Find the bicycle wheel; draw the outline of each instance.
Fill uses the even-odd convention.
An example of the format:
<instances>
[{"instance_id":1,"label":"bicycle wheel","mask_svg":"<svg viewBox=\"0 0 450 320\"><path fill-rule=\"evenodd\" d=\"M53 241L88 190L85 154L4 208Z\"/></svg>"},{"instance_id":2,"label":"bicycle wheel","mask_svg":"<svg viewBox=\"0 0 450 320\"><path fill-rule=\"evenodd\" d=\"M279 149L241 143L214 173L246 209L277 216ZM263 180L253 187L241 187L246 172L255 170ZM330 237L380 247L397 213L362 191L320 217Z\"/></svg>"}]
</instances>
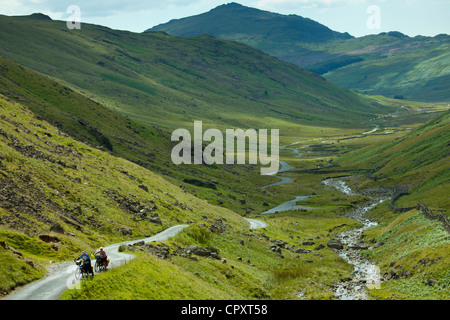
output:
<instances>
[{"instance_id":1,"label":"bicycle wheel","mask_svg":"<svg viewBox=\"0 0 450 320\"><path fill-rule=\"evenodd\" d=\"M100 267L101 267L99 263L96 261L95 264L95 268L94 269L96 273L100 272Z\"/></svg>"},{"instance_id":2,"label":"bicycle wheel","mask_svg":"<svg viewBox=\"0 0 450 320\"><path fill-rule=\"evenodd\" d=\"M82 272L80 268L77 268L75 271L75 277L78 281L79 280L82 278Z\"/></svg>"}]
</instances>

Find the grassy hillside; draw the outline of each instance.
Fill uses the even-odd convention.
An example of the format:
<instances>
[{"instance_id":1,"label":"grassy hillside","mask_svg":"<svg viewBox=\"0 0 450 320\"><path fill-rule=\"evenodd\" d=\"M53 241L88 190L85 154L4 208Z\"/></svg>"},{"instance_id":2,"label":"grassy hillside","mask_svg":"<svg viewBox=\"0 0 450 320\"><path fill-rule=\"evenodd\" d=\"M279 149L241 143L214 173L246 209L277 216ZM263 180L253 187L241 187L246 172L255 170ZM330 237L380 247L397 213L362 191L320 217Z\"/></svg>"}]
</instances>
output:
<instances>
[{"instance_id":1,"label":"grassy hillside","mask_svg":"<svg viewBox=\"0 0 450 320\"><path fill-rule=\"evenodd\" d=\"M7 292L17 286L42 276L50 260L61 261L73 258L81 249L88 251L107 244L151 235L173 225L206 218L212 220L222 217L232 226L248 229L248 224L241 216L226 209L212 206L151 172L135 164L84 144L68 136L47 122L39 119L24 105L14 102L2 95L0 99L0 186L0 252L2 264L1 292Z\"/></svg>"},{"instance_id":2,"label":"grassy hillside","mask_svg":"<svg viewBox=\"0 0 450 320\"><path fill-rule=\"evenodd\" d=\"M100 26L84 24L81 30L68 30L65 22L37 19L33 17L12 17L0 16L0 55L40 72L52 76L78 92L141 123L156 125L163 128L191 127L194 120L202 120L218 128L241 127L265 127L291 130L302 125L326 125L352 126L378 113L389 112L386 108L351 92L340 88L309 72L239 43L219 40L207 35L196 37L175 37L159 32L140 34L113 30Z\"/></svg>"},{"instance_id":3,"label":"grassy hillside","mask_svg":"<svg viewBox=\"0 0 450 320\"><path fill-rule=\"evenodd\" d=\"M211 205L163 179L158 175L140 166L75 140L31 112L24 103L17 103L1 94L0 99L0 240L1 275L0 290L4 294L19 286L43 277L53 263L72 259L82 250L89 252L100 246L150 236L172 225L191 224L173 240L154 244L155 247L134 248L138 258L127 265L96 276L95 281L83 282L80 290L68 290L61 299L299 299L298 292L311 299L329 299L333 297L332 287L337 277L351 276L351 268L331 250L323 248L335 233L324 235L324 231L344 223L350 229L358 224L348 219L340 217L330 210L302 215L300 224L295 212L267 219L271 227L267 230L250 231L248 222L239 215L227 209ZM180 255L192 246L214 247L226 261L198 256ZM277 254L269 248L276 242L280 244L282 254ZM315 238L315 245L305 245L305 240ZM171 252L164 260L157 252ZM322 247L320 252L311 250L320 243ZM148 248L156 248L156 253Z\"/></svg>"},{"instance_id":4,"label":"grassy hillside","mask_svg":"<svg viewBox=\"0 0 450 320\"><path fill-rule=\"evenodd\" d=\"M124 158L164 176L173 183L181 186L187 191L211 202L231 209L244 215L249 209L256 210L262 209L263 200L269 203L276 201L278 197L266 194L256 188L252 179L244 182L243 176L250 176L259 177L259 166L242 165L236 166L231 165L219 166L193 165L174 165L170 158L171 149L175 143L170 142L170 133L155 126L140 124L62 85L48 77L28 69L9 60L0 57L0 93L5 95L9 99L18 103L25 103L36 115L39 119L43 119L55 126L62 132L94 147L98 147L114 155ZM187 179L198 181L197 185L183 181ZM215 181L215 186L204 187L211 181ZM246 199L245 207L240 203L241 199ZM251 188L253 197L247 197ZM267 177L268 181L273 178Z\"/></svg>"},{"instance_id":5,"label":"grassy hillside","mask_svg":"<svg viewBox=\"0 0 450 320\"><path fill-rule=\"evenodd\" d=\"M449 235L440 222L427 220L419 211L413 210L404 214L400 214L389 222L376 229L367 232L366 236L387 244L365 254L367 257L379 262L380 272L389 280L382 284L380 290L371 290L372 296L376 299L397 300L401 299L420 300L449 300L448 288L450 284L450 274L448 266L450 247L450 240Z\"/></svg>"},{"instance_id":6,"label":"grassy hillside","mask_svg":"<svg viewBox=\"0 0 450 320\"><path fill-rule=\"evenodd\" d=\"M333 31L327 27L315 21L295 15L286 16L279 14L260 10L243 6L237 3L229 3L217 7L208 12L192 17L171 20L170 22L153 27L146 31L164 31L170 34L184 36L195 36L203 33L207 33L219 38L255 44L264 45L264 42L281 43L286 43L294 41L303 42L323 42L335 39L347 39L352 38L347 32L345 34Z\"/></svg>"},{"instance_id":7,"label":"grassy hillside","mask_svg":"<svg viewBox=\"0 0 450 320\"><path fill-rule=\"evenodd\" d=\"M420 201L435 209L442 208L446 209L450 208L450 203L447 194L450 181L448 156L450 152L449 140L450 142L450 111L448 111L407 135L394 141L364 148L346 155L340 159L340 163L344 166L375 169L371 176L373 181L368 180L364 187L375 185L401 186L410 192L398 201L398 205L406 207L415 205Z\"/></svg>"},{"instance_id":8,"label":"grassy hillside","mask_svg":"<svg viewBox=\"0 0 450 320\"><path fill-rule=\"evenodd\" d=\"M390 97L396 97L402 99L436 102L441 101L449 101L450 57L449 53L450 37L446 35L441 35L434 37L424 37L418 36L413 38L396 36L391 33L384 33L378 35L362 37L357 39L351 39L345 42L337 42L330 44L328 50L332 52L338 52L347 57L359 58L361 60L352 64L322 70L321 74L330 81L344 87L368 94L380 94ZM315 71L320 69L320 66L315 66L311 70Z\"/></svg>"},{"instance_id":9,"label":"grassy hillside","mask_svg":"<svg viewBox=\"0 0 450 320\"><path fill-rule=\"evenodd\" d=\"M339 33L313 20L296 15L283 15L240 5L235 2L217 7L208 12L195 16L172 20L166 23L155 26L146 31L163 31L172 35L183 36L196 36L202 34L209 34L221 39L241 42L268 53L285 61L297 64L302 67L307 68L318 62L331 59L336 56L332 53L328 53L324 50L319 51L314 47L338 39L344 40L354 38L347 33ZM309 44L313 48L308 48L305 44Z\"/></svg>"},{"instance_id":10,"label":"grassy hillside","mask_svg":"<svg viewBox=\"0 0 450 320\"><path fill-rule=\"evenodd\" d=\"M261 50L281 59L298 65L323 76L328 80L342 87L370 94L376 94L413 100L437 102L450 100L449 92L450 62L449 51L450 37L444 34L433 37L419 36L412 38L395 31L355 38L347 34L337 33L314 21L293 15L282 15L243 6L234 3L218 7L206 13L191 17L171 21L154 27L148 30L161 30L173 35L190 36L206 33L211 34L219 38L241 42Z\"/></svg>"},{"instance_id":11,"label":"grassy hillside","mask_svg":"<svg viewBox=\"0 0 450 320\"><path fill-rule=\"evenodd\" d=\"M30 17L0 17L0 53L8 58L0 58L0 256L1 262L0 293L44 276L51 261L68 261L83 249L88 251L113 243L150 236L170 226L183 223L191 225L171 240L144 246L121 247L139 256L135 261L96 276L94 281L82 282L81 290L69 290L60 299L334 299L335 284L352 278L352 267L326 245L342 232L362 225L344 214L368 200L366 195L346 195L323 184L325 178L360 173L348 180L354 190L407 189L409 193L394 202L399 206L415 205L420 200L433 209L448 209L449 110L436 119L433 114L447 107L416 103L401 108L399 102L376 97L366 98L330 84L322 78L243 45L206 36L182 38L160 33L137 34L84 24L81 30L68 30L64 23L34 15ZM402 214L392 212L386 201L370 214L381 223L365 233L373 242L384 241L384 245L364 251L389 275L394 264L409 276L398 282L389 282L373 295L379 298L416 297L415 287L427 293L423 297L446 298L448 238L439 224L427 220L416 210ZM276 182L276 177L259 177L259 166L174 166L170 160L170 131L179 127L191 128L194 120L204 120L206 127L280 128L282 144L293 144L281 150L281 156L295 169L283 175L292 178L293 183L263 190L261 186ZM300 195L310 196L295 210L260 217L258 213ZM269 228L252 231L242 215L267 221ZM195 250L217 251L221 257L196 255ZM364 135L375 122L381 127ZM422 120L431 119L427 124L418 126Z\"/></svg>"},{"instance_id":12,"label":"grassy hillside","mask_svg":"<svg viewBox=\"0 0 450 320\"><path fill-rule=\"evenodd\" d=\"M0 77L2 83L1 92L14 101L25 102L39 116L57 126L66 133L94 146L102 146L110 152L164 175L172 182L208 201L231 209L242 214L252 211L262 211L264 200L270 204L285 199L286 195L264 194L260 188L255 189L255 180L259 179L259 166L175 166L169 158L174 143L170 142L171 130L182 127L192 131L194 120L204 120L204 128L280 128L281 144L285 137L307 135L318 130L328 131L332 127L366 127L362 122L379 114L391 112L392 108L332 85L322 78L244 45L204 36L188 38L174 37L161 33L138 34L114 30L84 23L81 30L68 30L64 22L38 18L34 15L24 17L0 17L0 54L20 64L16 65L6 59L1 60L3 67ZM185 182L193 179L203 183L216 182L216 188L207 188ZM277 178L266 177L268 184ZM32 73L25 66L41 74Z\"/></svg>"}]
</instances>

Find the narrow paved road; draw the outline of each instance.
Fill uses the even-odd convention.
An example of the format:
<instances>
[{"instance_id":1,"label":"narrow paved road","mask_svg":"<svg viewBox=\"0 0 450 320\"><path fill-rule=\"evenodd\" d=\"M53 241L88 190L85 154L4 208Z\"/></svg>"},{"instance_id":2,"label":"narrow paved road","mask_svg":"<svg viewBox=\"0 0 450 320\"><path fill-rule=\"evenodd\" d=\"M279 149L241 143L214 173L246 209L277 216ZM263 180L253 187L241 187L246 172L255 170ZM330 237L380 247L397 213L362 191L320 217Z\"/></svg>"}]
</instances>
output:
<instances>
[{"instance_id":1,"label":"narrow paved road","mask_svg":"<svg viewBox=\"0 0 450 320\"><path fill-rule=\"evenodd\" d=\"M2 300L56 300L64 291L78 283L74 276L76 267L74 263L66 263L61 263L61 270L54 273L42 279L32 283L7 296ZM110 266L115 267L120 265L135 258L135 256L127 253L119 252L119 246L131 244L141 241L147 242L168 240L189 225L178 225L169 228L154 236L147 238L114 244L103 248L107 253L110 260ZM250 224L250 229L266 228L267 224L261 221L252 219L246 219ZM93 265L96 262L92 261Z\"/></svg>"},{"instance_id":2,"label":"narrow paved road","mask_svg":"<svg viewBox=\"0 0 450 320\"><path fill-rule=\"evenodd\" d=\"M66 290L78 282L74 277L76 266L74 263L67 266L67 263L63 263L64 267L60 271L53 274L38 281L32 283L24 287L10 295L4 298L4 300L55 300ZM156 235L148 238L114 244L104 248L108 255L112 267L115 267L136 257L133 255L119 252L118 250L121 245L125 245L141 241L147 242L156 241L162 241L170 239L187 226L188 225L178 225L167 229Z\"/></svg>"}]
</instances>

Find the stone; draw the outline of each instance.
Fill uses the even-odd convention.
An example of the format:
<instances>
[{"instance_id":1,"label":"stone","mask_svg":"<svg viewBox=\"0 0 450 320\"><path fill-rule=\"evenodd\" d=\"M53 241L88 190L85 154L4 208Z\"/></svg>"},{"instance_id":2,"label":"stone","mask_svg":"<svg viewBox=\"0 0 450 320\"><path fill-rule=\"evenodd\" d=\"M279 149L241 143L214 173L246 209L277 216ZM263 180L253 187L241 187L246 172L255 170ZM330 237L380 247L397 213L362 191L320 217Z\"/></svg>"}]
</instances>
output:
<instances>
[{"instance_id":1,"label":"stone","mask_svg":"<svg viewBox=\"0 0 450 320\"><path fill-rule=\"evenodd\" d=\"M295 253L306 254L311 252L311 250L303 249L304 248L300 248L298 249L297 249L294 251Z\"/></svg>"},{"instance_id":2,"label":"stone","mask_svg":"<svg viewBox=\"0 0 450 320\"><path fill-rule=\"evenodd\" d=\"M153 213L149 221L153 223L160 224L162 224L162 222L158 214L157 213Z\"/></svg>"},{"instance_id":3,"label":"stone","mask_svg":"<svg viewBox=\"0 0 450 320\"><path fill-rule=\"evenodd\" d=\"M278 253L281 254L281 247L280 247L276 245L272 245L270 248L272 252Z\"/></svg>"},{"instance_id":4,"label":"stone","mask_svg":"<svg viewBox=\"0 0 450 320\"><path fill-rule=\"evenodd\" d=\"M328 241L327 245L328 247L333 249L342 250L344 248L342 242L340 240L336 239L332 239Z\"/></svg>"},{"instance_id":5,"label":"stone","mask_svg":"<svg viewBox=\"0 0 450 320\"><path fill-rule=\"evenodd\" d=\"M64 228L58 223L56 222L50 227L50 231L60 233L64 234L63 233L65 232Z\"/></svg>"},{"instance_id":6,"label":"stone","mask_svg":"<svg viewBox=\"0 0 450 320\"><path fill-rule=\"evenodd\" d=\"M374 248L378 248L384 245L384 242L381 241L377 242L374 246Z\"/></svg>"},{"instance_id":7,"label":"stone","mask_svg":"<svg viewBox=\"0 0 450 320\"><path fill-rule=\"evenodd\" d=\"M358 250L367 250L368 248L368 246L362 245L355 245L351 246L348 246L349 249Z\"/></svg>"},{"instance_id":8,"label":"stone","mask_svg":"<svg viewBox=\"0 0 450 320\"><path fill-rule=\"evenodd\" d=\"M39 235L39 239L40 239L45 242L48 243L55 243L60 242L60 239L58 237L50 235Z\"/></svg>"},{"instance_id":9,"label":"stone","mask_svg":"<svg viewBox=\"0 0 450 320\"><path fill-rule=\"evenodd\" d=\"M147 192L149 191L148 187L142 184L141 185L137 186Z\"/></svg>"},{"instance_id":10,"label":"stone","mask_svg":"<svg viewBox=\"0 0 450 320\"><path fill-rule=\"evenodd\" d=\"M426 285L431 286L432 286L438 282L438 280L437 279L433 277L429 277L426 281Z\"/></svg>"}]
</instances>

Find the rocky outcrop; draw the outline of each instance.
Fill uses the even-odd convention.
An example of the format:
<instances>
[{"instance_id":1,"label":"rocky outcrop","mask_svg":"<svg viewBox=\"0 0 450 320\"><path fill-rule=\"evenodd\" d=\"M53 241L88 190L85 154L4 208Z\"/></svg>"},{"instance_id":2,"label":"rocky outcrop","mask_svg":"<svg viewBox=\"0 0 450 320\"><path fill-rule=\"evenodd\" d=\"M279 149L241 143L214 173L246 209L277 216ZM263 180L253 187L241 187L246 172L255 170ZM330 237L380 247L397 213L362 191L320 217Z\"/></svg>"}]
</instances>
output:
<instances>
[{"instance_id":1,"label":"rocky outcrop","mask_svg":"<svg viewBox=\"0 0 450 320\"><path fill-rule=\"evenodd\" d=\"M228 227L223 223L222 219L216 219L213 224L211 224L208 228L211 232L218 233L222 233L228 230Z\"/></svg>"},{"instance_id":2,"label":"rocky outcrop","mask_svg":"<svg viewBox=\"0 0 450 320\"><path fill-rule=\"evenodd\" d=\"M144 241L140 241L133 244L128 245L127 249L131 251L139 251L148 252L158 257L163 259L167 259L172 256L178 256L188 258L198 262L198 258L192 256L196 256L221 260L222 258L216 248L211 246L204 247L193 245L185 247L182 247L176 244L173 244L174 247L170 247L170 246L164 243L145 243Z\"/></svg>"},{"instance_id":3,"label":"rocky outcrop","mask_svg":"<svg viewBox=\"0 0 450 320\"><path fill-rule=\"evenodd\" d=\"M147 220L154 223L161 224L161 220L156 212L157 206L153 200L147 201L143 203L134 195L130 193L129 197L120 195L114 190L109 189L104 191L111 199L115 201L122 210L132 215L134 221L138 221Z\"/></svg>"}]
</instances>

